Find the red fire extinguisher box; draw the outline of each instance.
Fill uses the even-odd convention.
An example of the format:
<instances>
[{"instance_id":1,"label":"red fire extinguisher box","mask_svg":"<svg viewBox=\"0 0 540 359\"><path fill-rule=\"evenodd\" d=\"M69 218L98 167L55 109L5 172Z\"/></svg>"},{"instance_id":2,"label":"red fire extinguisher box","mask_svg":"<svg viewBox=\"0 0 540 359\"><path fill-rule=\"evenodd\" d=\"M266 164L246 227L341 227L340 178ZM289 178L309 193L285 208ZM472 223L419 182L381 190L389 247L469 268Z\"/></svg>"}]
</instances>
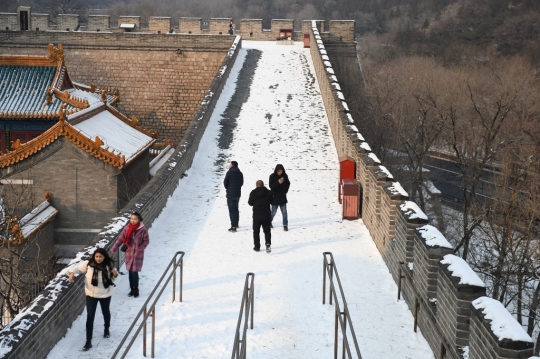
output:
<instances>
[{"instance_id":1,"label":"red fire extinguisher box","mask_svg":"<svg viewBox=\"0 0 540 359\"><path fill-rule=\"evenodd\" d=\"M356 162L350 157L345 155L339 157L340 167L339 177L338 190L338 198L340 205L342 202L342 183L344 179L356 179Z\"/></svg>"}]
</instances>

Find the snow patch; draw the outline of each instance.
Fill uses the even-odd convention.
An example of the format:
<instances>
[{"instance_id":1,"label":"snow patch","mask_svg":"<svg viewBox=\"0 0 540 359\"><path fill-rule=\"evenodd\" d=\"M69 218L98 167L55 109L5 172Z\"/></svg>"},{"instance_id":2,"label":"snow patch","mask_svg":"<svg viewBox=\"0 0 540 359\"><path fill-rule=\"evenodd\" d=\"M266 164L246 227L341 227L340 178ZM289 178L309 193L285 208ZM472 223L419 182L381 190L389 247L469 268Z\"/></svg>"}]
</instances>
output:
<instances>
[{"instance_id":1,"label":"snow patch","mask_svg":"<svg viewBox=\"0 0 540 359\"><path fill-rule=\"evenodd\" d=\"M499 340L508 339L515 341L519 341L531 343L533 342L531 337L527 334L523 328L503 305L502 303L494 299L484 296L473 301L472 304L477 310L481 310L485 319L491 320L490 325L491 331Z\"/></svg>"},{"instance_id":2,"label":"snow patch","mask_svg":"<svg viewBox=\"0 0 540 359\"><path fill-rule=\"evenodd\" d=\"M404 189L399 182L393 182L391 186L388 187L389 190L394 194L399 194L403 196L408 197L408 194Z\"/></svg>"},{"instance_id":3,"label":"snow patch","mask_svg":"<svg viewBox=\"0 0 540 359\"><path fill-rule=\"evenodd\" d=\"M418 232L419 230L421 236L425 241L426 245L433 247L440 247L452 249L454 248L451 245L437 228L428 224L418 228Z\"/></svg>"},{"instance_id":4,"label":"snow patch","mask_svg":"<svg viewBox=\"0 0 540 359\"><path fill-rule=\"evenodd\" d=\"M485 287L485 284L479 277L472 269L466 261L461 258L451 254L449 254L444 256L440 262L443 264L449 264L448 269L452 274L452 276L460 278L459 284L470 285L480 287Z\"/></svg>"},{"instance_id":5,"label":"snow patch","mask_svg":"<svg viewBox=\"0 0 540 359\"><path fill-rule=\"evenodd\" d=\"M427 216L414 201L406 201L400 205L400 210L410 219L417 219L428 220Z\"/></svg>"}]
</instances>

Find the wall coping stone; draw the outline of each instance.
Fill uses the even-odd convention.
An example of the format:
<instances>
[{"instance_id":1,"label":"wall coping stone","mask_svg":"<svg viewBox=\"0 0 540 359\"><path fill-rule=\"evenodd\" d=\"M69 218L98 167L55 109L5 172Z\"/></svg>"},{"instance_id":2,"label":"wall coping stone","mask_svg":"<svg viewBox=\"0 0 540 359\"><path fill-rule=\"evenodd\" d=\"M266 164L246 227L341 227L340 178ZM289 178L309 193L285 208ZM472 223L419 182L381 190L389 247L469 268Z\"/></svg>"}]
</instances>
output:
<instances>
[{"instance_id":1,"label":"wall coping stone","mask_svg":"<svg viewBox=\"0 0 540 359\"><path fill-rule=\"evenodd\" d=\"M370 170L373 174L375 178L378 182L389 182L393 180L394 179L393 177L386 167L382 165L379 165L372 168L370 168Z\"/></svg>"},{"instance_id":2,"label":"wall coping stone","mask_svg":"<svg viewBox=\"0 0 540 359\"><path fill-rule=\"evenodd\" d=\"M359 153L360 158L367 168L368 167L372 167L380 165L380 162L376 156L372 156L372 152L368 152L363 150L363 148L362 147L362 151L358 151ZM363 144L358 144L354 147L356 148L362 145Z\"/></svg>"},{"instance_id":3,"label":"wall coping stone","mask_svg":"<svg viewBox=\"0 0 540 359\"><path fill-rule=\"evenodd\" d=\"M409 195L408 194L404 189L399 182L392 182L387 185L386 184L385 190L389 197L393 200L405 200L409 199Z\"/></svg>"},{"instance_id":4,"label":"wall coping stone","mask_svg":"<svg viewBox=\"0 0 540 359\"><path fill-rule=\"evenodd\" d=\"M420 208L415 202L407 200L398 205L398 208L407 222L413 224L427 224L429 220L427 216Z\"/></svg>"},{"instance_id":5,"label":"wall coping stone","mask_svg":"<svg viewBox=\"0 0 540 359\"><path fill-rule=\"evenodd\" d=\"M440 261L440 265L443 270L455 284L458 289L473 287L468 291L472 293L479 292L481 288L485 293L485 284L469 265L466 261L461 258L452 254L448 254Z\"/></svg>"},{"instance_id":6,"label":"wall coping stone","mask_svg":"<svg viewBox=\"0 0 540 359\"><path fill-rule=\"evenodd\" d=\"M495 335L492 329L492 324L496 324L498 323L493 323L495 318L490 318L486 317L490 314L484 313L484 308L482 307L477 308L474 304L482 301L489 300L491 305L498 305L502 309L508 312L508 316L514 321L517 326L519 326L519 323L512 316L502 304L498 301L494 299L486 297L481 297L470 303L472 304L470 306L472 315L476 315L498 345L499 348L515 350L525 350L532 349L534 346L532 338L528 337L530 341L517 340L513 340L509 338L500 338ZM520 327L523 331L523 335L524 334L528 336L526 332Z\"/></svg>"}]
</instances>

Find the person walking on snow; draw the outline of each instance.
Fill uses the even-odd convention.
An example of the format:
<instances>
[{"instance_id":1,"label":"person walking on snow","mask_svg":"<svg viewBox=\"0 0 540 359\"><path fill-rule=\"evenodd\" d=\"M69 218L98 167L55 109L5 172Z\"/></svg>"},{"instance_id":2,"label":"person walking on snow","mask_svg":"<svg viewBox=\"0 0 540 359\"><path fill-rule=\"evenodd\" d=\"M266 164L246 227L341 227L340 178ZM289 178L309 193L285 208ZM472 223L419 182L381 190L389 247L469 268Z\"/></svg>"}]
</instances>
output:
<instances>
[{"instance_id":1,"label":"person walking on snow","mask_svg":"<svg viewBox=\"0 0 540 359\"><path fill-rule=\"evenodd\" d=\"M238 208L241 195L241 188L243 185L243 175L238 167L238 163L235 161L231 161L229 165L229 169L226 174L224 181L224 186L226 190L227 205L228 205L231 227L229 231L234 233L237 229L239 224L239 210Z\"/></svg>"},{"instance_id":2,"label":"person walking on snow","mask_svg":"<svg viewBox=\"0 0 540 359\"><path fill-rule=\"evenodd\" d=\"M260 251L260 228L262 225L265 238L266 250L269 254L271 251L271 232L270 228L271 222L271 214L270 207L272 199L271 191L266 188L262 180L258 180L256 183L256 188L249 194L248 204L253 207L253 223L254 251Z\"/></svg>"},{"instance_id":3,"label":"person walking on snow","mask_svg":"<svg viewBox=\"0 0 540 359\"><path fill-rule=\"evenodd\" d=\"M110 338L110 332L109 330L111 317L110 308L111 297L113 293L114 286L114 281L117 277L118 273L114 267L114 262L110 257L106 250L102 248L97 248L90 259L80 263L74 266L67 271L69 282L74 283L74 274L85 274L84 280L86 299L87 318L86 323L86 342L82 350L87 352L92 346L93 326L97 304L100 304L104 320L104 338Z\"/></svg>"},{"instance_id":4,"label":"person walking on snow","mask_svg":"<svg viewBox=\"0 0 540 359\"><path fill-rule=\"evenodd\" d=\"M288 231L287 198L287 194L290 186L290 182L288 177L282 164L277 164L274 171L269 178L269 185L273 196L271 214L272 222L277 212L277 208L280 208L283 220L283 227L284 231Z\"/></svg>"},{"instance_id":5,"label":"person walking on snow","mask_svg":"<svg viewBox=\"0 0 540 359\"><path fill-rule=\"evenodd\" d=\"M125 264L129 274L130 291L128 295L137 298L139 295L139 273L142 269L144 258L144 252L149 243L149 237L147 228L144 225L142 221L142 217L138 212L134 212L131 216L128 225L124 227L123 231L111 249L111 253L115 253L120 246L125 253Z\"/></svg>"}]
</instances>

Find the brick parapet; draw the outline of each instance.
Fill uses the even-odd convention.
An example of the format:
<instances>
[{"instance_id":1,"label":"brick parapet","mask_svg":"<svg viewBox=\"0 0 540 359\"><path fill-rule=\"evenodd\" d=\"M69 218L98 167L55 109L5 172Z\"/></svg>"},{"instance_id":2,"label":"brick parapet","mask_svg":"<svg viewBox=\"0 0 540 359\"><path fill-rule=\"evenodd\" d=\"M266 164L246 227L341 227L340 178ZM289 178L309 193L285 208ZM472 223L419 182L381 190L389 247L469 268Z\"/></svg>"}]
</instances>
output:
<instances>
[{"instance_id":1,"label":"brick parapet","mask_svg":"<svg viewBox=\"0 0 540 359\"><path fill-rule=\"evenodd\" d=\"M516 359L529 358L533 356L533 343L516 340L505 339L501 340L494 335L490 325L493 318L489 319L485 317L481 310L477 309L471 304L470 307L471 312L470 319L469 357L473 359Z\"/></svg>"},{"instance_id":2,"label":"brick parapet","mask_svg":"<svg viewBox=\"0 0 540 359\"><path fill-rule=\"evenodd\" d=\"M148 21L148 24L149 32L154 33L160 34L172 33L173 28L172 26L172 22L170 17L150 17Z\"/></svg>"},{"instance_id":3,"label":"brick parapet","mask_svg":"<svg viewBox=\"0 0 540 359\"><path fill-rule=\"evenodd\" d=\"M347 154L356 160L357 180L363 189L362 206L362 219L397 282L401 279L401 295L413 313L418 302L418 325L437 358L442 356L442 350L446 350L446 358L462 359L461 348L466 342L467 320L472 321L465 308L476 294L468 294L464 287L456 287L455 283L441 276L445 275L439 267L440 258L453 249L429 244L418 232L419 228L428 224L428 219L415 204L415 210L399 207L411 201L399 201L385 189L390 178L381 173L380 162L363 139L354 139L351 131L347 132L346 126L350 126L349 119L343 119L341 113L349 114L341 109L346 102L337 95L338 83L336 76L327 72L332 63L322 57L327 54L327 48L339 49L339 38L327 33L322 33L321 22L317 22L315 30L310 27L310 50L330 125L338 154ZM497 343L485 338L494 335L486 328L470 324L470 358L527 358L528 350L499 349ZM393 239L388 245L388 236L393 234Z\"/></svg>"},{"instance_id":4,"label":"brick parapet","mask_svg":"<svg viewBox=\"0 0 540 359\"><path fill-rule=\"evenodd\" d=\"M206 92L200 106L175 152L150 181L120 212L120 216L114 219L104 227L102 232L96 236L90 245L79 254L78 258L85 258L91 254L96 246L110 248L123 228L122 224L127 223L130 213L137 210L142 214L145 223L149 228L165 206L167 201L174 191L183 175L190 167L216 103L221 93L241 46L241 41L238 37L227 53L217 73ZM74 321L84 311L85 301L82 276L78 276L74 284L70 286L64 273L60 273L20 315L0 332L0 346L11 349L5 351L3 359L27 358L43 358L65 334ZM123 257L117 257L118 263L123 264Z\"/></svg>"},{"instance_id":5,"label":"brick parapet","mask_svg":"<svg viewBox=\"0 0 540 359\"><path fill-rule=\"evenodd\" d=\"M453 276L451 271L448 270L449 265L439 262L439 266L437 288L437 302L438 312L437 319L441 331L446 341L450 344L447 349L454 351L456 356L458 354L457 349L465 347L469 345L469 326L471 313L470 309L472 301L486 294L486 289L483 287L465 284L460 284L460 278Z\"/></svg>"}]
</instances>

